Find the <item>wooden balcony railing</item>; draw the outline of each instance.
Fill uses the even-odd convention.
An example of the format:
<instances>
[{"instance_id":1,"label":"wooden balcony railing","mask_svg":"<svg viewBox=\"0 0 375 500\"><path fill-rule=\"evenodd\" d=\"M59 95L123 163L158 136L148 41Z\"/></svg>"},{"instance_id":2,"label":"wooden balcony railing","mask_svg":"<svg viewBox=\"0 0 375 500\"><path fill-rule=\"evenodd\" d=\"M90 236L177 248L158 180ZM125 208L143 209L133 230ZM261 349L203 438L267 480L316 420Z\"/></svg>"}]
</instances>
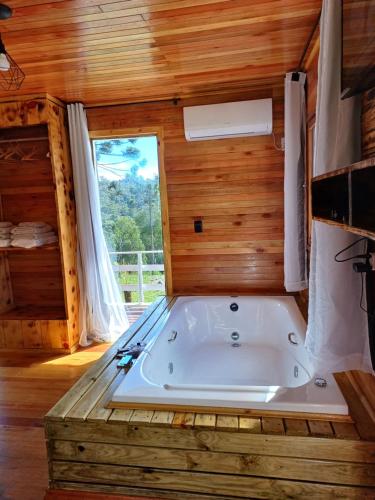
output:
<instances>
[{"instance_id":1,"label":"wooden balcony railing","mask_svg":"<svg viewBox=\"0 0 375 500\"><path fill-rule=\"evenodd\" d=\"M153 283L145 283L144 276L144 272L164 272L164 264L154 264L144 263L145 259L144 258L145 255L163 255L163 250L155 250L153 251L114 252L109 252L111 257L114 272L115 272L119 285L121 291L126 292L138 292L138 303L145 303L145 297L144 292L149 291L165 291L164 273L161 280L160 276L157 281ZM119 273L123 272L137 273L137 283L123 283L125 277L121 277ZM118 261L125 261L127 256L129 261L131 261L130 256L137 256L137 263L133 264L123 263L119 264Z\"/></svg>"}]
</instances>

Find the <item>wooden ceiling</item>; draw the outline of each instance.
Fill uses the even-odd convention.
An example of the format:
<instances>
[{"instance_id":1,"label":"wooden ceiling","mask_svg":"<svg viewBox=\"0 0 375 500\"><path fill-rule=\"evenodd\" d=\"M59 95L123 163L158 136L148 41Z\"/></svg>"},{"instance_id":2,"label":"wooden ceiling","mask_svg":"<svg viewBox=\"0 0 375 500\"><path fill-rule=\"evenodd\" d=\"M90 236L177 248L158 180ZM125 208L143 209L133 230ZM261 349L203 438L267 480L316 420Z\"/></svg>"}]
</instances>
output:
<instances>
[{"instance_id":1,"label":"wooden ceiling","mask_svg":"<svg viewBox=\"0 0 375 500\"><path fill-rule=\"evenodd\" d=\"M0 28L6 48L27 75L19 94L47 92L65 101L82 101L88 104L111 102L132 102L192 96L241 88L282 84L284 73L296 67L321 8L321 0L76 0L9 0L7 4L14 9L13 18L0 22ZM7 97L10 92L0 91L0 97Z\"/></svg>"}]
</instances>

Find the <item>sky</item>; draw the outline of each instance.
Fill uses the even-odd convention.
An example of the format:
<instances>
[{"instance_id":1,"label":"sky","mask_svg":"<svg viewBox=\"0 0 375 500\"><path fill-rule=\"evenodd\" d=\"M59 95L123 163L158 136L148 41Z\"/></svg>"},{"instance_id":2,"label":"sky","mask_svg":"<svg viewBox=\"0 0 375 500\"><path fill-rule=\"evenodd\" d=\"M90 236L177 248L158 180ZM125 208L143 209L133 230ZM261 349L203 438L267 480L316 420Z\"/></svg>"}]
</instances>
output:
<instances>
[{"instance_id":1,"label":"sky","mask_svg":"<svg viewBox=\"0 0 375 500\"><path fill-rule=\"evenodd\" d=\"M110 180L120 180L131 167L134 163L134 160L130 160L122 161L121 152L121 145L119 146L114 146L111 155L101 155L100 161L97 165L98 169L98 173L100 177L104 177ZM144 159L146 160L147 164L138 170L138 174L146 179L151 179L158 175L158 157L157 140L156 136L149 136L145 137L139 137L134 145L138 149L140 150L140 157L138 161ZM102 166L100 165L107 166L107 168L100 167ZM98 143L102 141L94 141Z\"/></svg>"}]
</instances>

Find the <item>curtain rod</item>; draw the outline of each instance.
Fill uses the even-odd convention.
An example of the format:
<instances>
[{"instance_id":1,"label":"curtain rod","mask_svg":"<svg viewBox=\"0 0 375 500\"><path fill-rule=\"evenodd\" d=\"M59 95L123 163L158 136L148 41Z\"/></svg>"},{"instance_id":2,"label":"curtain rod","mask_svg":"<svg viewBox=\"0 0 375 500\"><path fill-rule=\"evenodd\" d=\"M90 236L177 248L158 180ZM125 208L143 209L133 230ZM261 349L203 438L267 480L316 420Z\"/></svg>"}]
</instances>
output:
<instances>
[{"instance_id":1,"label":"curtain rod","mask_svg":"<svg viewBox=\"0 0 375 500\"><path fill-rule=\"evenodd\" d=\"M178 98L171 98L156 100L141 101L133 102L120 102L112 104L105 103L92 105L84 105L84 109L93 109L106 107L110 107L127 106L139 104L156 104L162 102L169 102L169 101L175 105L177 105L181 98L177 97Z\"/></svg>"}]
</instances>

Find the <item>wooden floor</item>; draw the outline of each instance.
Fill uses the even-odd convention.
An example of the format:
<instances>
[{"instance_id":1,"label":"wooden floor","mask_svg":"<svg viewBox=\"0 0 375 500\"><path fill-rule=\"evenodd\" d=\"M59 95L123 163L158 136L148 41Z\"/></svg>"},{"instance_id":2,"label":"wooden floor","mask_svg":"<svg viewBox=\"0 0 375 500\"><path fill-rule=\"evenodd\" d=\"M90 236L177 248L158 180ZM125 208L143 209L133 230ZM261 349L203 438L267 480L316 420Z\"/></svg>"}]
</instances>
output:
<instances>
[{"instance_id":1,"label":"wooden floor","mask_svg":"<svg viewBox=\"0 0 375 500\"><path fill-rule=\"evenodd\" d=\"M73 384L88 367L102 355L103 351L107 349L109 345L101 345L80 351L68 356L64 356L13 354L0 353L0 499L13 500L36 500L43 499L48 483L48 471L43 422L44 415Z\"/></svg>"},{"instance_id":2,"label":"wooden floor","mask_svg":"<svg viewBox=\"0 0 375 500\"><path fill-rule=\"evenodd\" d=\"M138 304L128 303L125 305L125 309L128 317L129 323L131 325L138 319L147 308L150 304Z\"/></svg>"}]
</instances>

